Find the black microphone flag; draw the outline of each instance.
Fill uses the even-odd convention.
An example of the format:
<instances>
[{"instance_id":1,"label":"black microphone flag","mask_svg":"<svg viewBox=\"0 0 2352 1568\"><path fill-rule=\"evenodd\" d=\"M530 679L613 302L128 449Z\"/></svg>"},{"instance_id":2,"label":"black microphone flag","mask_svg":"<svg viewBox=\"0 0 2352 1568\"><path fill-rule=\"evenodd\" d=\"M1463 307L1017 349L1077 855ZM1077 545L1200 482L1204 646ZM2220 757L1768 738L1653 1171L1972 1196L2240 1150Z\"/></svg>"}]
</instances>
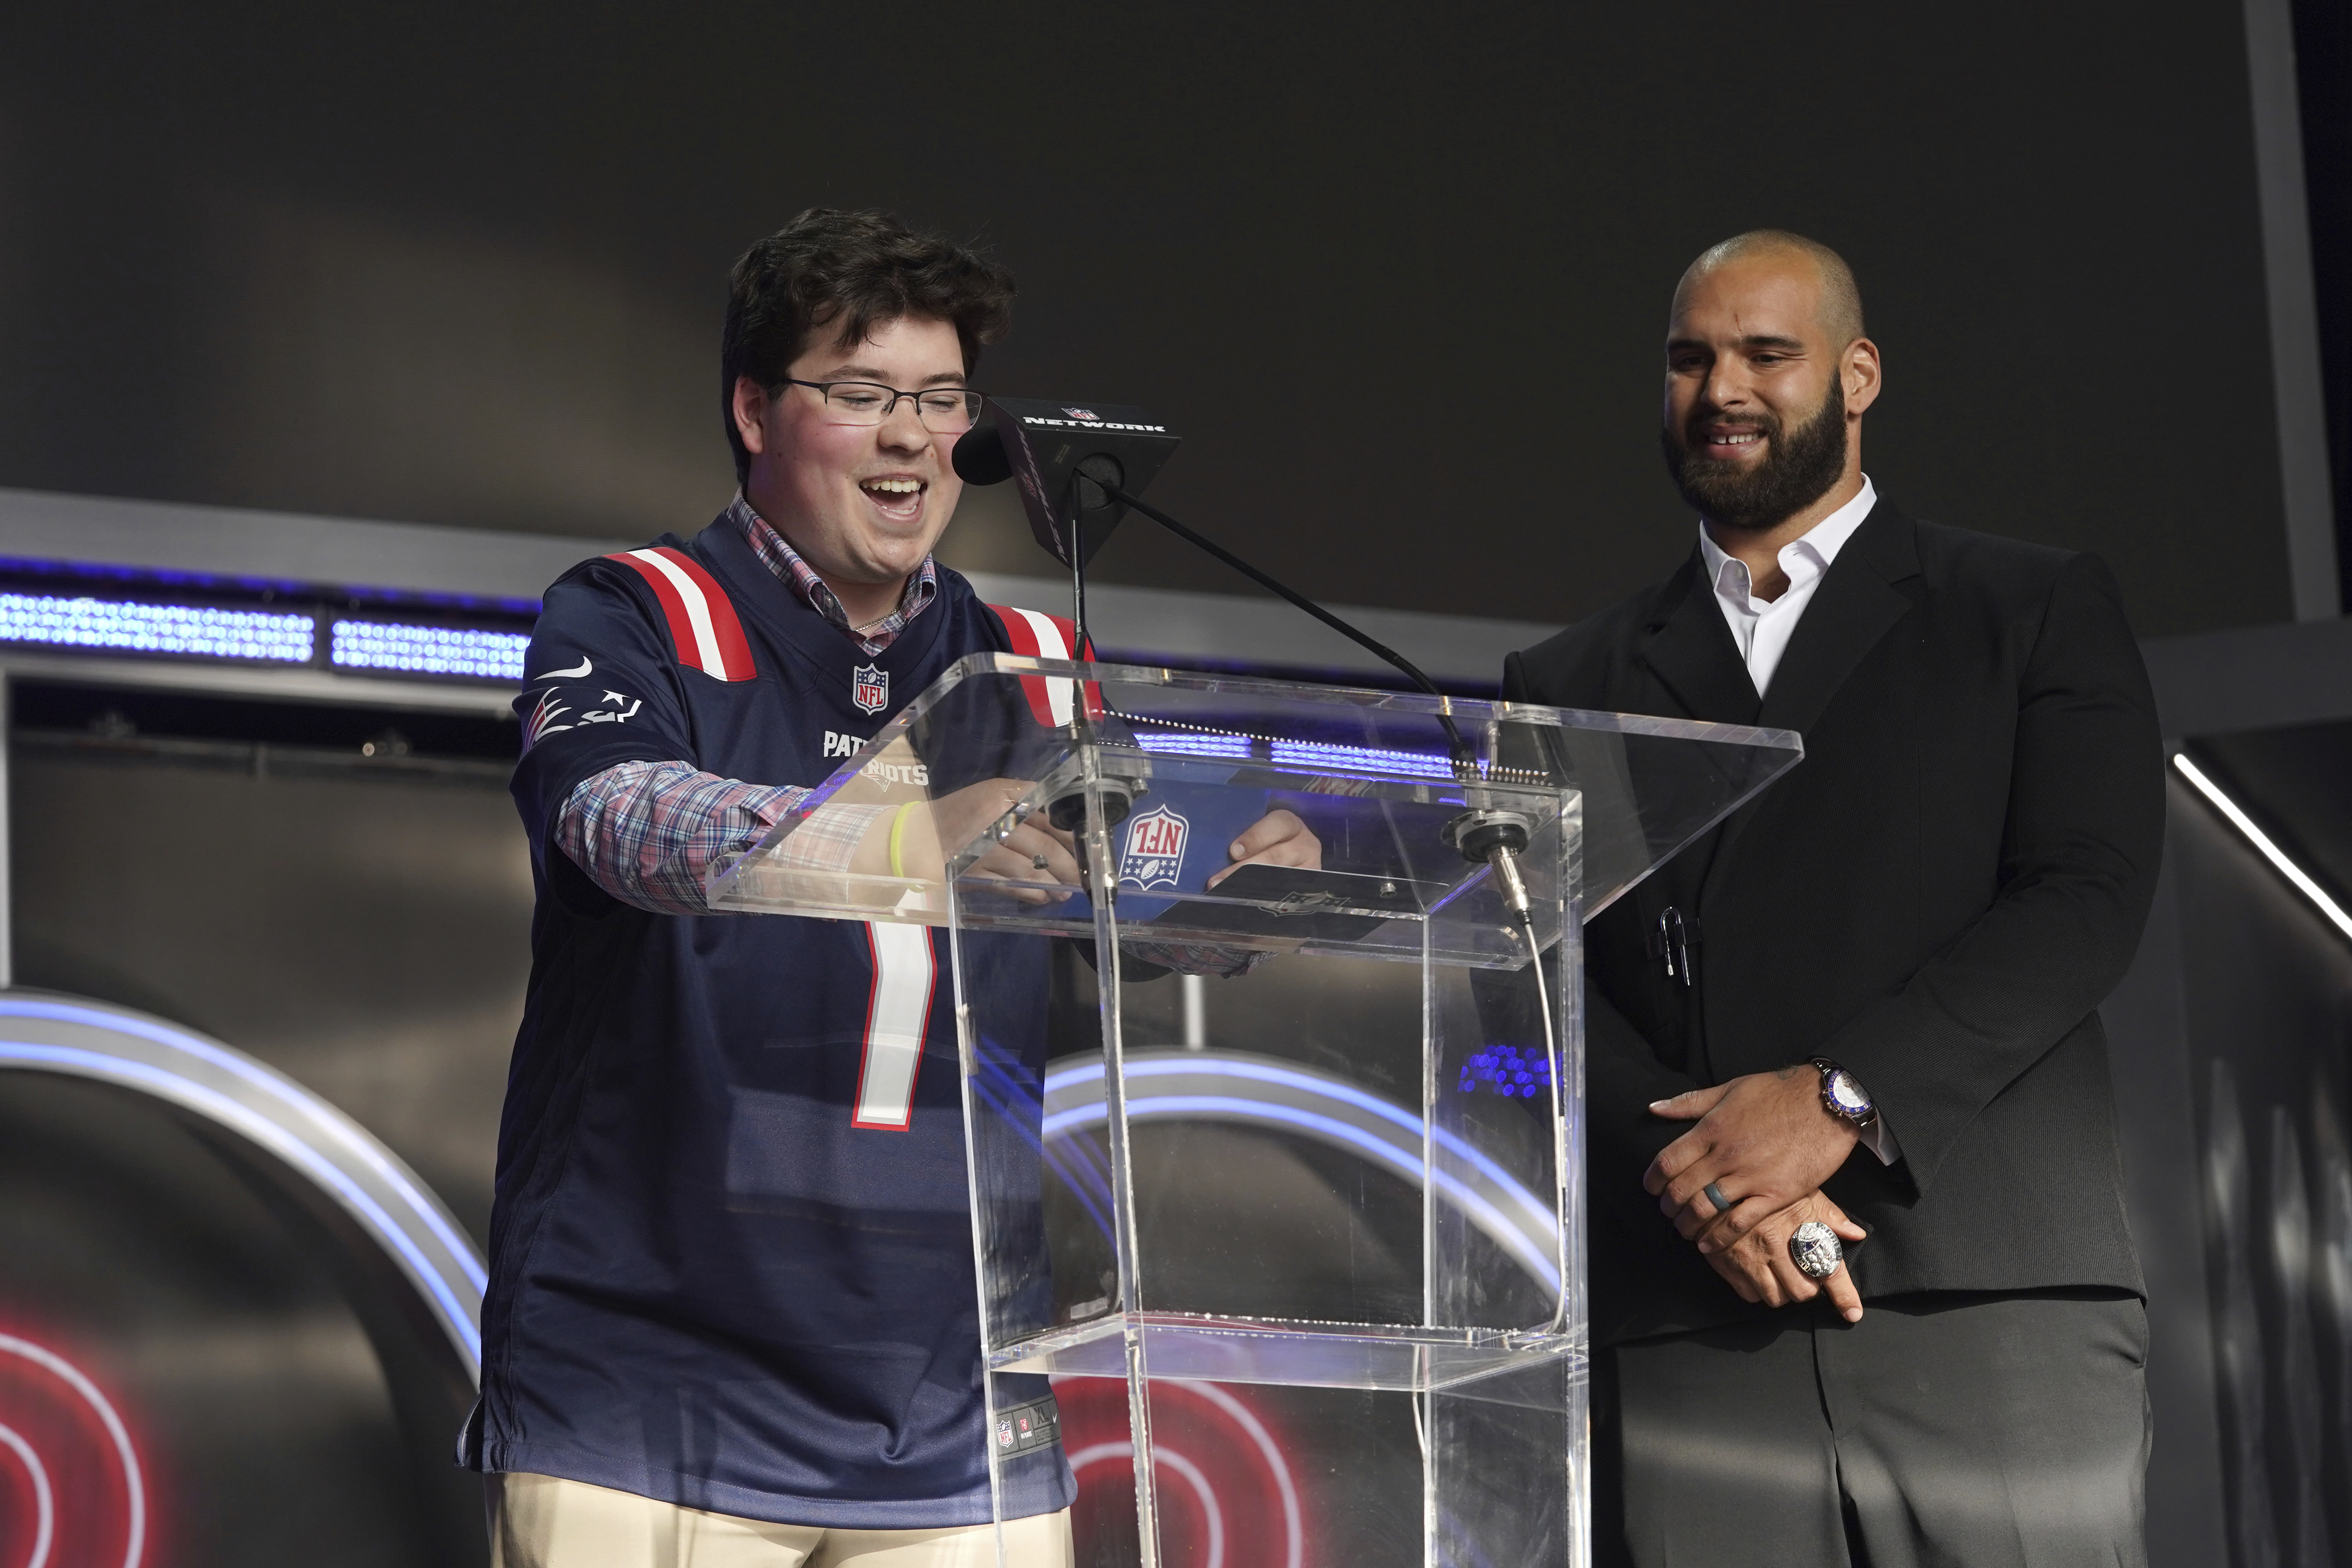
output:
<instances>
[{"instance_id":1,"label":"black microphone flag","mask_svg":"<svg viewBox=\"0 0 2352 1568\"><path fill-rule=\"evenodd\" d=\"M1102 404L1064 404L1045 400L991 397L980 424L961 437L951 454L954 470L968 484L987 485L1015 479L1037 543L1066 566L1084 566L1125 515L1126 505L1112 500L1105 487L1135 494L1143 489L1179 444L1179 438L1140 407ZM1074 563L1071 540L1083 539L1083 555Z\"/></svg>"}]
</instances>

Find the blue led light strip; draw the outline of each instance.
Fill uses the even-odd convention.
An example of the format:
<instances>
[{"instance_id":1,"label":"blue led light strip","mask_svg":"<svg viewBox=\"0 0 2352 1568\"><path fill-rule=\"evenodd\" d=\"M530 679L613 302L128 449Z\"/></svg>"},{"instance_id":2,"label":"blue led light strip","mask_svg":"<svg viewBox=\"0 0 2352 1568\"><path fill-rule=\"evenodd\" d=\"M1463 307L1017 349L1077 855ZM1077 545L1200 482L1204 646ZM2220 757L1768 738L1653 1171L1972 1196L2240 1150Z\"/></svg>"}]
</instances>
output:
<instances>
[{"instance_id":1,"label":"blue led light strip","mask_svg":"<svg viewBox=\"0 0 2352 1568\"><path fill-rule=\"evenodd\" d=\"M1451 779L1455 775L1449 759L1433 754L1309 742L1276 741L1272 747L1273 761L1297 765L1327 765L1382 772L1401 772L1426 777Z\"/></svg>"},{"instance_id":2,"label":"blue led light strip","mask_svg":"<svg viewBox=\"0 0 2352 1568\"><path fill-rule=\"evenodd\" d=\"M339 667L521 682L530 637L523 633L349 619L332 622L330 658Z\"/></svg>"},{"instance_id":3,"label":"blue led light strip","mask_svg":"<svg viewBox=\"0 0 2352 1568\"><path fill-rule=\"evenodd\" d=\"M317 623L310 615L11 592L0 594L0 642L299 664L309 663L312 656Z\"/></svg>"},{"instance_id":4,"label":"blue led light strip","mask_svg":"<svg viewBox=\"0 0 2352 1568\"><path fill-rule=\"evenodd\" d=\"M1138 746L1147 752L1223 758L1246 759L1253 754L1253 742L1244 736L1211 734L1181 734L1156 731L1139 731L1135 737Z\"/></svg>"},{"instance_id":5,"label":"blue led light strip","mask_svg":"<svg viewBox=\"0 0 2352 1568\"><path fill-rule=\"evenodd\" d=\"M1315 742L1276 740L1267 743L1268 756L1273 763L1301 768L1330 768L1391 773L1449 780L1454 776L1449 759L1434 754ZM1148 752L1245 760L1254 754L1254 739L1236 733L1137 731L1135 743Z\"/></svg>"}]
</instances>

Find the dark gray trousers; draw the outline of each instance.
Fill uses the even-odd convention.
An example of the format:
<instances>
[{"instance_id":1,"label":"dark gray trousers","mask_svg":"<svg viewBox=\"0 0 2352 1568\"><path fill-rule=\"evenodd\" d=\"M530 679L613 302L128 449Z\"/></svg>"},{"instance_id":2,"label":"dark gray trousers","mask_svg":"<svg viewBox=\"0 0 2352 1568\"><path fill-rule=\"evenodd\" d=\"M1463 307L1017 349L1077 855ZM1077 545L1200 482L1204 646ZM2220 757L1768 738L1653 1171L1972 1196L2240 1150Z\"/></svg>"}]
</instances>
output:
<instances>
[{"instance_id":1,"label":"dark gray trousers","mask_svg":"<svg viewBox=\"0 0 2352 1568\"><path fill-rule=\"evenodd\" d=\"M2147 1331L2141 1301L2106 1291L2012 1295L1937 1294L1869 1301L1861 1323L1847 1326L1822 1301L1786 1309L1772 1321L1633 1342L1595 1355L1593 1395L1595 1562L1602 1568L1766 1568L1867 1564L1869 1568L2144 1568L2144 1477L2151 1433L2143 1378Z\"/></svg>"}]
</instances>

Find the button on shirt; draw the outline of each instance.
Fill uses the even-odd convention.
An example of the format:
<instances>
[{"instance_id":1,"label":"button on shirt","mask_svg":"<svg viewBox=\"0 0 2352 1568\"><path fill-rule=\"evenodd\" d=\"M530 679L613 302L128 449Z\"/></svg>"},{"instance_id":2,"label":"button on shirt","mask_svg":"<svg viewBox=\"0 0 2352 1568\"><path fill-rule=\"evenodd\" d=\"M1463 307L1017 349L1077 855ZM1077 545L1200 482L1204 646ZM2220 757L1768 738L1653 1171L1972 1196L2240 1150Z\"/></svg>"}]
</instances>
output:
<instances>
[{"instance_id":1,"label":"button on shirt","mask_svg":"<svg viewBox=\"0 0 2352 1568\"><path fill-rule=\"evenodd\" d=\"M1875 505L1875 489L1865 474L1861 490L1853 500L1779 552L1778 562L1790 584L1776 600L1757 599L1748 564L1724 552L1701 524L1700 549L1714 587L1715 595L1759 698L1765 695L1806 608L1838 552ZM1861 1142L1887 1165L1900 1158L1900 1148L1883 1114L1861 1132Z\"/></svg>"}]
</instances>

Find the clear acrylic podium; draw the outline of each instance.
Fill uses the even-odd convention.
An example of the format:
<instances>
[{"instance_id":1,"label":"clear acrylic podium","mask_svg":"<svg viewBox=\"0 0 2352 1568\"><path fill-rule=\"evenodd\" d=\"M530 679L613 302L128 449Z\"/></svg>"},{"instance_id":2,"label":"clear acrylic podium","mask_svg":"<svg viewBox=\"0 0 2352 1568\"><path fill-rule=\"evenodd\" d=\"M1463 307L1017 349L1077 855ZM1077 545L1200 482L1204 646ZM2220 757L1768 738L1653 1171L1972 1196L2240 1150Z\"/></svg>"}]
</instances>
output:
<instances>
[{"instance_id":1,"label":"clear acrylic podium","mask_svg":"<svg viewBox=\"0 0 2352 1568\"><path fill-rule=\"evenodd\" d=\"M1078 1481L1079 1562L1088 1564L1575 1564L1588 1561L1580 960L1581 922L1799 760L1793 733L1133 667L978 655L954 665L751 851L718 868L710 889L719 908L871 922L877 956L934 927L953 994L998 1518L1018 1517L1040 1464L1070 1463ZM1273 809L1295 812L1320 840L1321 870L1240 876L1210 889L1235 834ZM1532 922L1513 920L1488 864L1469 862L1453 842L1467 812L1518 817ZM998 843L1032 813L1068 825L1084 882L1074 889ZM864 833L852 865L794 840L828 816ZM919 1069L921 1002L895 1043ZM866 1042L869 1066L894 1044L877 1023Z\"/></svg>"}]
</instances>

